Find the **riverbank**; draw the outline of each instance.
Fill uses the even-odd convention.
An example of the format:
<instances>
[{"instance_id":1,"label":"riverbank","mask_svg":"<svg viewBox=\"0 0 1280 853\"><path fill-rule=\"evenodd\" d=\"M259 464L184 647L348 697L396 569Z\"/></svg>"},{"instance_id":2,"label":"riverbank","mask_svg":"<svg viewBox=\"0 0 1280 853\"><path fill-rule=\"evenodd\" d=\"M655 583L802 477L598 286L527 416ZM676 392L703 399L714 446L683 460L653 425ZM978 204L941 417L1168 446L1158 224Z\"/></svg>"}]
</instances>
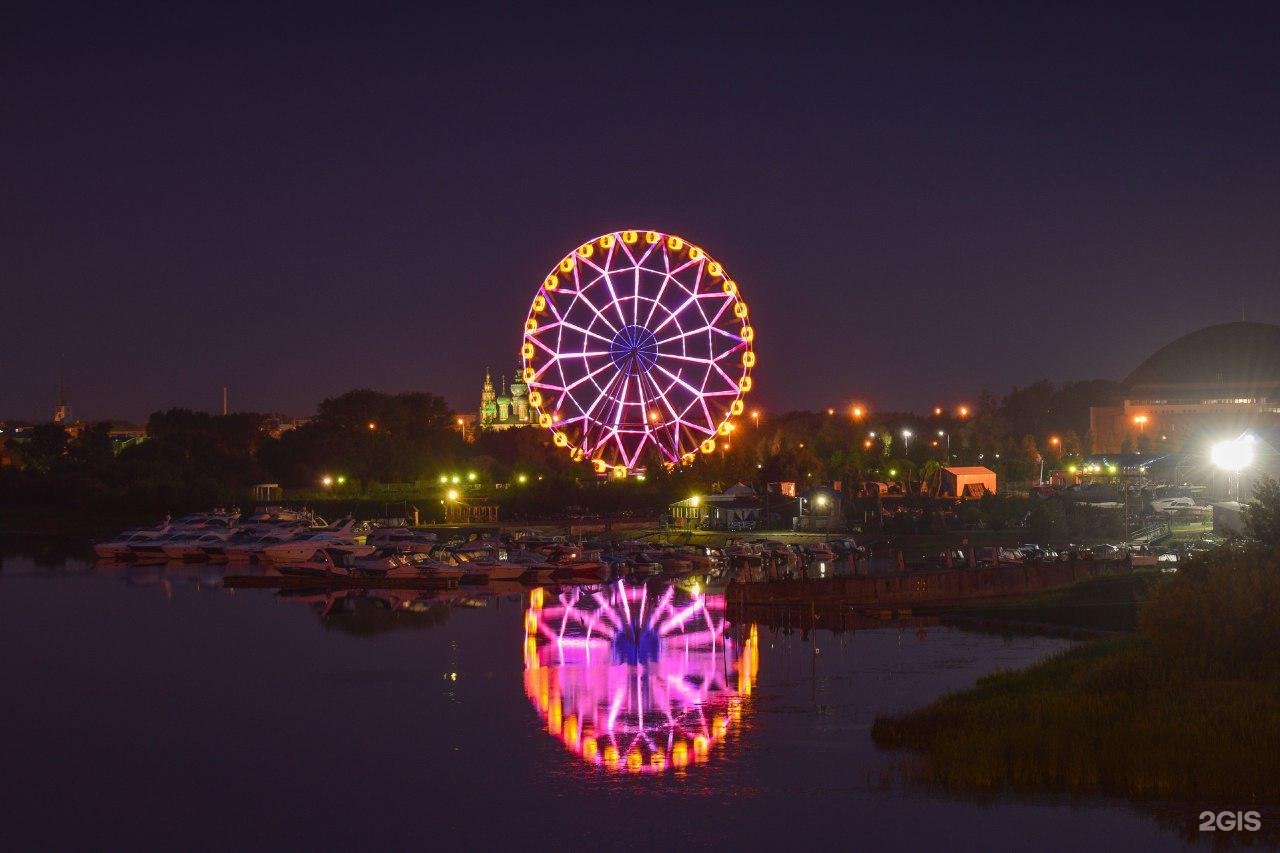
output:
<instances>
[{"instance_id":1,"label":"riverbank","mask_svg":"<svg viewBox=\"0 0 1280 853\"><path fill-rule=\"evenodd\" d=\"M999 673L980 680L973 689L946 696L920 710L877 718L871 734L881 748L913 750L925 759L912 771L923 781L954 791L984 795L1001 791L1100 794L1143 800L1177 801L1235 807L1280 806L1280 773L1274 760L1280 748L1280 669L1274 653L1280 629L1280 567L1273 556L1223 551L1150 586L1139 609L1138 633L1082 646L1024 671ZM1088 589L1062 590L1064 613L1081 614L1071 601Z\"/></svg>"},{"instance_id":2,"label":"riverbank","mask_svg":"<svg viewBox=\"0 0 1280 853\"><path fill-rule=\"evenodd\" d=\"M1094 577L1063 587L1027 596L962 603L947 608L939 614L947 621L968 628L990 628L998 630L1003 626L1036 625L1051 628L1070 628L1105 633L1136 631L1140 608L1147 599L1153 586L1165 578L1160 572L1142 571L1129 574Z\"/></svg>"}]
</instances>

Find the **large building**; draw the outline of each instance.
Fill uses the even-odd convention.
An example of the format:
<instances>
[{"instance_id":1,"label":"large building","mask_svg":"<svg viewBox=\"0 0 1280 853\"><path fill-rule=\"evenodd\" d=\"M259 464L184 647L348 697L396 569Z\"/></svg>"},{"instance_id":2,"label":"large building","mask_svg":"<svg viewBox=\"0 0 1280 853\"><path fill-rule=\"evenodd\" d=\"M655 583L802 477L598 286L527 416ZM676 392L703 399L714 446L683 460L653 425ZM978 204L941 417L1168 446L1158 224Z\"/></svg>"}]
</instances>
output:
<instances>
[{"instance_id":1,"label":"large building","mask_svg":"<svg viewBox=\"0 0 1280 853\"><path fill-rule=\"evenodd\" d=\"M1272 434L1280 428L1280 326L1250 322L1232 322L1202 328L1173 341L1146 359L1122 382L1123 401L1118 405L1091 408L1092 451L1096 453L1145 452L1204 454L1213 443L1235 438L1247 431Z\"/></svg>"},{"instance_id":2,"label":"large building","mask_svg":"<svg viewBox=\"0 0 1280 853\"><path fill-rule=\"evenodd\" d=\"M508 387L505 377L500 377L501 391L495 389L490 373L486 370L477 422L480 431L498 431L537 425L537 420L528 402L528 388L517 371Z\"/></svg>"}]
</instances>

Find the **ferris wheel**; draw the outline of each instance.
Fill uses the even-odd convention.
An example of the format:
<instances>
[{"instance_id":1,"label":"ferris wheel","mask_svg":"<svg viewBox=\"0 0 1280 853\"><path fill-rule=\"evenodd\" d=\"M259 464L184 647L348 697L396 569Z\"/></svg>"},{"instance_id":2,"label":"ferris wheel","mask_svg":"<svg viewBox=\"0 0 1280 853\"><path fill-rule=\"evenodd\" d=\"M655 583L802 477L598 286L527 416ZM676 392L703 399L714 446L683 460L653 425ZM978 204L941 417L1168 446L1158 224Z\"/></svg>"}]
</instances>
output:
<instances>
[{"instance_id":1,"label":"ferris wheel","mask_svg":"<svg viewBox=\"0 0 1280 853\"><path fill-rule=\"evenodd\" d=\"M522 347L523 377L530 388L528 399L543 426L552 430L555 444L568 448L576 460L590 459L598 473L619 476L644 469L650 459L672 464L690 461L699 451L711 454L732 429L732 418L743 413L743 395L751 390L755 355L748 309L735 281L705 250L677 236L656 231L624 230L602 235L564 256L543 281L526 320Z\"/></svg>"}]
</instances>

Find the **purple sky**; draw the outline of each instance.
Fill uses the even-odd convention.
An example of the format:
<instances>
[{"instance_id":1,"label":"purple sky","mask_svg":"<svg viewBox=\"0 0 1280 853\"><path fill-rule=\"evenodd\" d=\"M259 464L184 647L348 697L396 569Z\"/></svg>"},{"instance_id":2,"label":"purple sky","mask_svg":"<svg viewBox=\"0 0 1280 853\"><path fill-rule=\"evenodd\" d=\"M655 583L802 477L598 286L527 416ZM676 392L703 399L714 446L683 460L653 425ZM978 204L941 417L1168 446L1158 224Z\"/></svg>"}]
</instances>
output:
<instances>
[{"instance_id":1,"label":"purple sky","mask_svg":"<svg viewBox=\"0 0 1280 853\"><path fill-rule=\"evenodd\" d=\"M580 242L616 227L651 227L684 235L709 249L738 279L757 328L759 406L818 408L860 399L878 408L924 407L1044 378L1122 377L1156 347L1201 325L1240 318L1280 322L1280 76L1274 71L1279 17L1265 7L1050 17L1024 6L902 16L857 11L846 18L696 18L654 10L515 19L496 6L442 17L433 3L379 11L367 5L281 8L163 5L142 9L44 5L6 18L0 45L0 417L48 417L62 353L77 416L141 418L159 406L217 407L224 382L236 407L307 415L319 399L355 387L434 390L466 410L476 406L484 367L514 368L525 310L548 268Z\"/></svg>"}]
</instances>

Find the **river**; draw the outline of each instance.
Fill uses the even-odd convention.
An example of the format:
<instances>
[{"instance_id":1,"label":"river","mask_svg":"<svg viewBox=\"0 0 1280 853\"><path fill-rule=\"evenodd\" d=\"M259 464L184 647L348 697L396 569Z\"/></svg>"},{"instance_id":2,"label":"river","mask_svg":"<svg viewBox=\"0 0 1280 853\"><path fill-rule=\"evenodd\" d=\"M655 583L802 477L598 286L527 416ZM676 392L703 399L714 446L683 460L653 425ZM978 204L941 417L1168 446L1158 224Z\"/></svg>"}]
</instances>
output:
<instances>
[{"instance_id":1,"label":"river","mask_svg":"<svg viewBox=\"0 0 1280 853\"><path fill-rule=\"evenodd\" d=\"M8 553L0 566L0 675L3 679L3 848L8 849L158 849L435 847L469 849L721 847L786 850L825 844L874 849L1149 848L1182 844L1176 833L1122 802L1011 798L976 802L914 785L902 770L909 757L876 749L868 732L877 712L915 708L997 669L1021 668L1069 646L1061 639L981 635L942 627L804 633L728 622L719 598L692 587L512 588L461 597L414 593L281 595L268 590L224 590L222 569L211 566L99 568L73 557Z\"/></svg>"}]
</instances>

